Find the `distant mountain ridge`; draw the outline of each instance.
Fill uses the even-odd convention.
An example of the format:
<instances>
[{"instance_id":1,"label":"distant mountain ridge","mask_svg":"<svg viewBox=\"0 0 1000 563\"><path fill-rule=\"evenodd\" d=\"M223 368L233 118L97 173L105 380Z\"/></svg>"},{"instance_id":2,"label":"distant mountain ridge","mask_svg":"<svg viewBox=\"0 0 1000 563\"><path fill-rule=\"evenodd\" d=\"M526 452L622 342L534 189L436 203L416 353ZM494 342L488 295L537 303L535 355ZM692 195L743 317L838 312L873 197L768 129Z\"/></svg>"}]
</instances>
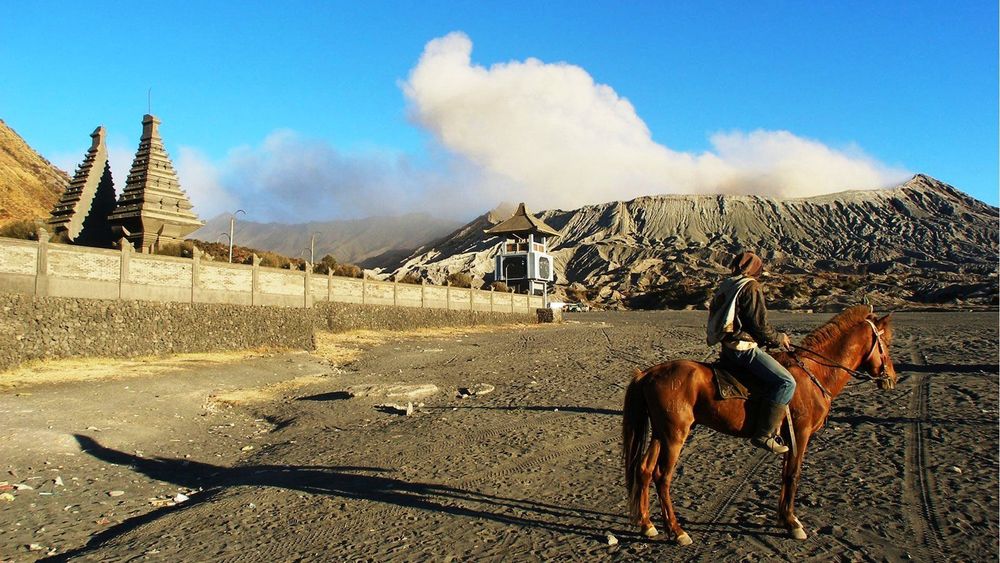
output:
<instances>
[{"instance_id":1,"label":"distant mountain ridge","mask_svg":"<svg viewBox=\"0 0 1000 563\"><path fill-rule=\"evenodd\" d=\"M727 260L740 249L752 249L764 256L772 270L783 277L782 291L795 284L796 289L777 294L785 307L836 306L867 292L889 304L942 303L996 305L999 210L927 175L917 175L895 188L847 192L807 198L778 200L754 196L718 195L692 196L646 196L627 201L588 206L569 211L549 210L537 215L562 233L552 248L559 285L589 291L588 298L609 306L702 306L716 279L726 272ZM497 239L486 239L482 232L498 220L485 214L444 238L427 245L387 270L396 274L413 271L437 281L450 272L468 270L481 279L490 279Z\"/></svg>"},{"instance_id":2,"label":"distant mountain ridge","mask_svg":"<svg viewBox=\"0 0 1000 563\"><path fill-rule=\"evenodd\" d=\"M390 263L408 255L419 246L444 235L461 224L457 221L444 220L422 213L413 213L400 216L314 222L298 224L258 223L237 218L234 238L237 245L269 250L293 258L309 258L311 236L315 233L315 257L317 261L326 254L332 255L340 262L356 263L364 267L374 267L383 261ZM205 226L188 237L211 242L227 242L231 216L224 214L207 221Z\"/></svg>"},{"instance_id":3,"label":"distant mountain ridge","mask_svg":"<svg viewBox=\"0 0 1000 563\"><path fill-rule=\"evenodd\" d=\"M12 129L0 119L0 226L17 220L46 220L71 179L65 172L57 168L35 151Z\"/></svg>"}]
</instances>

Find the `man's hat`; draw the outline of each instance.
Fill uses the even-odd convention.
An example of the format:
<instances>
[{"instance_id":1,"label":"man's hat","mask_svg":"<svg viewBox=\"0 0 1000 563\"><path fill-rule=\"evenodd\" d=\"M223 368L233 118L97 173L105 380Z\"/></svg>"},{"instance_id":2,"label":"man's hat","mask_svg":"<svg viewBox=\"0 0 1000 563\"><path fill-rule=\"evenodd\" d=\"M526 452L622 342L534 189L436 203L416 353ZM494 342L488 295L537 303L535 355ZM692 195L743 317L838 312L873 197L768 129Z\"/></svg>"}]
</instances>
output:
<instances>
[{"instance_id":1,"label":"man's hat","mask_svg":"<svg viewBox=\"0 0 1000 563\"><path fill-rule=\"evenodd\" d=\"M763 271L763 260L753 252L746 251L737 255L732 262L731 267L733 275L740 275L757 278Z\"/></svg>"}]
</instances>

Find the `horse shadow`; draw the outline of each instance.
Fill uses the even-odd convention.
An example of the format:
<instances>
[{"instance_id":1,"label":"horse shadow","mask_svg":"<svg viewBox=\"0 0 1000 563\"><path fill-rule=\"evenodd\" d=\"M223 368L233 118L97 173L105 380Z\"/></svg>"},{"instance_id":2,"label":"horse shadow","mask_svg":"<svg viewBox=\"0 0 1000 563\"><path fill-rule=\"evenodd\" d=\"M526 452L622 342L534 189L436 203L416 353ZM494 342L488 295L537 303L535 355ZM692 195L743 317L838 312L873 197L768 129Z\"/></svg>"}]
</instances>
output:
<instances>
[{"instance_id":1,"label":"horse shadow","mask_svg":"<svg viewBox=\"0 0 1000 563\"><path fill-rule=\"evenodd\" d=\"M482 493L447 485L406 481L389 476L391 469L359 466L251 465L228 467L184 459L159 457L147 458L106 447L86 435L73 434L82 451L106 463L125 466L153 479L192 489L203 490L181 505L161 508L118 524L92 537L88 543L80 548L45 559L49 561L66 561L80 556L114 538L177 510L182 510L211 500L227 488L242 486L279 488L304 493L378 502L401 507L438 512L471 519L481 519L524 528L544 529L563 534L583 535L602 539L606 530L613 529L625 536L640 542L639 534L620 531L628 526L624 516L605 512L571 508L525 499L510 498ZM588 524L573 524L570 520L583 518Z\"/></svg>"}]
</instances>

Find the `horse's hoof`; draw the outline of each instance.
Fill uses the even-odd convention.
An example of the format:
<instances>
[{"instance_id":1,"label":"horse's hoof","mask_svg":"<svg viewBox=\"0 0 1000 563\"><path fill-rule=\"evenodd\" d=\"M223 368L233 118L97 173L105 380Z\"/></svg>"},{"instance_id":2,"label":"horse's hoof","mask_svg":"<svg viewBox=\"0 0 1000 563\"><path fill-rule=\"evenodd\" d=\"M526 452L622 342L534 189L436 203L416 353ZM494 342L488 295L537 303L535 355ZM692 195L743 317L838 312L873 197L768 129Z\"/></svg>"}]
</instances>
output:
<instances>
[{"instance_id":1,"label":"horse's hoof","mask_svg":"<svg viewBox=\"0 0 1000 563\"><path fill-rule=\"evenodd\" d=\"M657 531L656 527L651 525L650 527L643 530L642 532L644 536L650 538L654 537L658 535L658 531Z\"/></svg>"},{"instance_id":2,"label":"horse's hoof","mask_svg":"<svg viewBox=\"0 0 1000 563\"><path fill-rule=\"evenodd\" d=\"M798 527L791 530L790 533L793 538L799 540L803 540L807 539L807 535L803 527Z\"/></svg>"},{"instance_id":3,"label":"horse's hoof","mask_svg":"<svg viewBox=\"0 0 1000 563\"><path fill-rule=\"evenodd\" d=\"M675 540L678 545L683 546L689 545L693 543L693 541L689 535L685 532L677 536L676 540Z\"/></svg>"}]
</instances>

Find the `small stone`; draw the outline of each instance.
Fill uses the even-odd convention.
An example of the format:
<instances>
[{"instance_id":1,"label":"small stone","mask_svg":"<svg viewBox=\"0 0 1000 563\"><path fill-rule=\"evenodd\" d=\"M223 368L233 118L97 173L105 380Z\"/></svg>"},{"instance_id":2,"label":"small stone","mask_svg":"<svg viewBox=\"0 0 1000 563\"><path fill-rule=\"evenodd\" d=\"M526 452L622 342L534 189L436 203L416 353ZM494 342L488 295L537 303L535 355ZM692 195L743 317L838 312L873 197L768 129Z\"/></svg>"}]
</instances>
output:
<instances>
[{"instance_id":1,"label":"small stone","mask_svg":"<svg viewBox=\"0 0 1000 563\"><path fill-rule=\"evenodd\" d=\"M496 389L493 385L482 383L478 383L466 388L459 388L459 396L463 398L471 396L480 396L488 394L494 391Z\"/></svg>"},{"instance_id":2,"label":"small stone","mask_svg":"<svg viewBox=\"0 0 1000 563\"><path fill-rule=\"evenodd\" d=\"M248 445L241 448L241 451L245 452L250 451L254 449L254 446L250 445Z\"/></svg>"},{"instance_id":3,"label":"small stone","mask_svg":"<svg viewBox=\"0 0 1000 563\"><path fill-rule=\"evenodd\" d=\"M173 501L177 503L182 503L187 501L191 498L186 495L182 493L179 493L173 497Z\"/></svg>"},{"instance_id":4,"label":"small stone","mask_svg":"<svg viewBox=\"0 0 1000 563\"><path fill-rule=\"evenodd\" d=\"M108 496L114 497L118 497L121 496L125 494L125 491L121 490L112 490L112 491L107 492Z\"/></svg>"},{"instance_id":5,"label":"small stone","mask_svg":"<svg viewBox=\"0 0 1000 563\"><path fill-rule=\"evenodd\" d=\"M950 469L953 472L957 474L962 474L962 472L963 472L961 468L957 466L951 466Z\"/></svg>"},{"instance_id":6,"label":"small stone","mask_svg":"<svg viewBox=\"0 0 1000 563\"><path fill-rule=\"evenodd\" d=\"M14 501L16 497L8 492L3 492L5 493L0 493L0 501L12 502Z\"/></svg>"},{"instance_id":7,"label":"small stone","mask_svg":"<svg viewBox=\"0 0 1000 563\"><path fill-rule=\"evenodd\" d=\"M61 477L62 476L57 476L54 480L55 485L58 486L64 486L64 483Z\"/></svg>"},{"instance_id":8,"label":"small stone","mask_svg":"<svg viewBox=\"0 0 1000 563\"><path fill-rule=\"evenodd\" d=\"M25 490L33 490L33 487L30 486L26 484L21 483L17 483L13 485L18 491Z\"/></svg>"},{"instance_id":9,"label":"small stone","mask_svg":"<svg viewBox=\"0 0 1000 563\"><path fill-rule=\"evenodd\" d=\"M43 546L39 544L31 543L33 544L29 544L28 549L31 551L42 551L48 549Z\"/></svg>"},{"instance_id":10,"label":"small stone","mask_svg":"<svg viewBox=\"0 0 1000 563\"><path fill-rule=\"evenodd\" d=\"M606 537L607 543L609 546L613 546L617 545L620 541L612 534L607 532Z\"/></svg>"}]
</instances>

